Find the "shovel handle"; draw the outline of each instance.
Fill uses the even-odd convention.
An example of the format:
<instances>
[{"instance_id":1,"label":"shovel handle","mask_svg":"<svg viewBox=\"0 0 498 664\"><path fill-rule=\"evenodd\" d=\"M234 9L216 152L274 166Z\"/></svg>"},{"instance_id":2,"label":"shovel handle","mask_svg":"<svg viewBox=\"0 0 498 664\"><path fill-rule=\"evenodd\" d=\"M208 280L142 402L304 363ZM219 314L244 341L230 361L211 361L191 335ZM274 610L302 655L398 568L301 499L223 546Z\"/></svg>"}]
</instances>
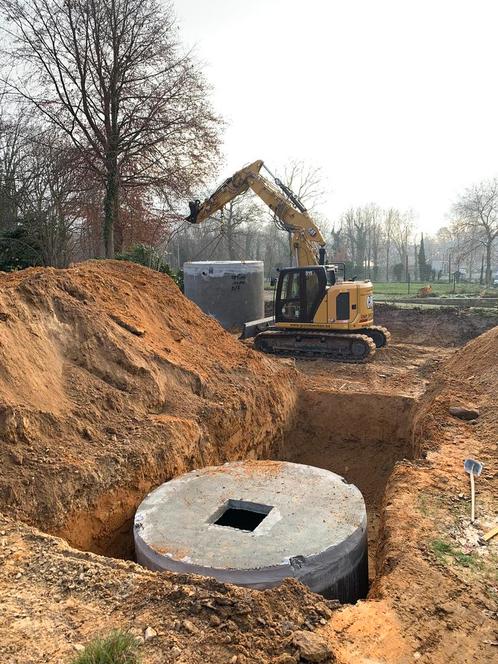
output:
<instances>
[{"instance_id":1,"label":"shovel handle","mask_svg":"<svg viewBox=\"0 0 498 664\"><path fill-rule=\"evenodd\" d=\"M471 493L471 522L474 523L475 519L475 490L474 473L472 472L470 473Z\"/></svg>"}]
</instances>

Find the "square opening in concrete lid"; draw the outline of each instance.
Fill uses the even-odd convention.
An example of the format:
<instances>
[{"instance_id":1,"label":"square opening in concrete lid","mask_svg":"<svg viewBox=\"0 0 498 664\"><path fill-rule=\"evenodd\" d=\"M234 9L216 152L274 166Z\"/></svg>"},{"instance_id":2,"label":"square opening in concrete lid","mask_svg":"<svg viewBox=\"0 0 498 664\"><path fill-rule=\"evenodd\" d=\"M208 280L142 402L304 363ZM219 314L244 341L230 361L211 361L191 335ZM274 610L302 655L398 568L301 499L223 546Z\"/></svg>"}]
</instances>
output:
<instances>
[{"instance_id":1,"label":"square opening in concrete lid","mask_svg":"<svg viewBox=\"0 0 498 664\"><path fill-rule=\"evenodd\" d=\"M257 528L270 512L273 508L272 506L246 501L229 499L222 509L221 514L218 510L214 517L213 524L220 526L229 527L244 531L252 532Z\"/></svg>"}]
</instances>

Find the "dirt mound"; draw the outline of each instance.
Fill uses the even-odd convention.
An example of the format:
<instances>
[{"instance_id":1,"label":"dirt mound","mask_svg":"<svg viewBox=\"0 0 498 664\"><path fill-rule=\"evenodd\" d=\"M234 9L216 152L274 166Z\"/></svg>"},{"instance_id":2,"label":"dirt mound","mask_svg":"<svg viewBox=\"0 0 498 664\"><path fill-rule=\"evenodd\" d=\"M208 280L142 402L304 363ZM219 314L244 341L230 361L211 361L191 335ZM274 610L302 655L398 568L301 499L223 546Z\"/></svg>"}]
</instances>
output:
<instances>
[{"instance_id":1,"label":"dirt mound","mask_svg":"<svg viewBox=\"0 0 498 664\"><path fill-rule=\"evenodd\" d=\"M472 378L473 384L478 384L488 388L495 386L498 381L498 377L496 369L496 363L498 359L498 327L495 327L473 340L453 355L446 365L447 370L456 376L466 379Z\"/></svg>"},{"instance_id":2,"label":"dirt mound","mask_svg":"<svg viewBox=\"0 0 498 664\"><path fill-rule=\"evenodd\" d=\"M147 490L174 475L196 467L254 454L276 440L295 398L293 370L243 346L185 297L168 277L138 265L115 261L91 261L66 270L34 269L0 276L0 497L2 508L49 532L61 533L77 546L99 551L100 536L121 528ZM93 515L91 523L87 515L91 506Z\"/></svg>"},{"instance_id":3,"label":"dirt mound","mask_svg":"<svg viewBox=\"0 0 498 664\"><path fill-rule=\"evenodd\" d=\"M2 619L0 623L0 661L12 664L38 664L42 662L70 662L77 650L98 635L106 635L113 629L129 631L143 641L140 647L141 661L151 664L202 664L209 662L216 664L297 664L298 658L293 635L301 630L313 630L331 616L335 603L322 600L296 581L289 579L277 588L265 591L247 590L221 584L212 579L182 575L152 573L132 563L74 551L61 541L0 516L2 575ZM146 628L153 634L143 642Z\"/></svg>"},{"instance_id":4,"label":"dirt mound","mask_svg":"<svg viewBox=\"0 0 498 664\"><path fill-rule=\"evenodd\" d=\"M460 346L498 324L498 313L494 309L484 310L461 309L446 306L429 308L407 307L378 303L375 307L375 323L388 327L395 342L401 340L407 344L413 344L446 347Z\"/></svg>"}]
</instances>

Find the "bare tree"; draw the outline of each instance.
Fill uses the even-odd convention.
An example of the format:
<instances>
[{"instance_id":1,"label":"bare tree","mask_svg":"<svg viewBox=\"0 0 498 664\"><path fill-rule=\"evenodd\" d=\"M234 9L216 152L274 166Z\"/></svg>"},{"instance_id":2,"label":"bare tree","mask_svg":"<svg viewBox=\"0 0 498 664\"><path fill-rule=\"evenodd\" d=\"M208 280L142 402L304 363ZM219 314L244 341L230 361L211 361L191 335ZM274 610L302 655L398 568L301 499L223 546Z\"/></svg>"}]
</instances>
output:
<instances>
[{"instance_id":1,"label":"bare tree","mask_svg":"<svg viewBox=\"0 0 498 664\"><path fill-rule=\"evenodd\" d=\"M23 162L20 177L23 182L23 194L19 201L19 211L23 224L29 235L40 249L43 264L58 267L67 267L71 260L77 237L75 231L80 220L78 194L81 179L77 155L67 141L55 131L44 132L40 135L35 126L26 138L25 149L26 156Z\"/></svg>"},{"instance_id":2,"label":"bare tree","mask_svg":"<svg viewBox=\"0 0 498 664\"><path fill-rule=\"evenodd\" d=\"M66 137L54 130L43 130L37 125L29 122L26 115L13 113L9 116L5 107L0 107L0 234L4 244L13 243L12 256L29 252L38 263L60 267L66 266L70 261L75 238L73 232L79 216L77 194L81 187L78 156Z\"/></svg>"},{"instance_id":3,"label":"bare tree","mask_svg":"<svg viewBox=\"0 0 498 664\"><path fill-rule=\"evenodd\" d=\"M103 193L103 236L105 256L113 257L115 243L114 230L118 224L121 188L149 186L171 203L175 196L188 196L193 182L206 176L212 168L212 160L218 149L220 122L213 112L207 99L207 85L191 55L181 53L175 37L175 25L171 7L156 0L0 0L0 7L6 16L11 42L12 70L7 80L10 90L36 107L49 122L67 134L88 166L101 181Z\"/></svg>"},{"instance_id":4,"label":"bare tree","mask_svg":"<svg viewBox=\"0 0 498 664\"><path fill-rule=\"evenodd\" d=\"M19 178L19 170L25 156L23 150L23 130L26 124L26 120L21 112L14 116L7 113L5 105L0 101L0 232L12 230L15 226L17 217L19 198L21 194L22 183Z\"/></svg>"},{"instance_id":5,"label":"bare tree","mask_svg":"<svg viewBox=\"0 0 498 664\"><path fill-rule=\"evenodd\" d=\"M390 278L390 260L392 239L394 227L396 223L396 220L399 216L399 211L394 208L389 208L385 213L383 222L384 230L385 261L386 281L389 282Z\"/></svg>"},{"instance_id":6,"label":"bare tree","mask_svg":"<svg viewBox=\"0 0 498 664\"><path fill-rule=\"evenodd\" d=\"M325 195L324 178L321 168L307 165L303 160L294 160L285 166L283 181L298 197L312 214L323 201Z\"/></svg>"},{"instance_id":7,"label":"bare tree","mask_svg":"<svg viewBox=\"0 0 498 664\"><path fill-rule=\"evenodd\" d=\"M404 213L398 213L393 216L391 220L391 233L392 241L399 258L399 263L403 266L401 273L407 281L409 276L408 265L408 247L413 228L413 213L409 211Z\"/></svg>"},{"instance_id":8,"label":"bare tree","mask_svg":"<svg viewBox=\"0 0 498 664\"><path fill-rule=\"evenodd\" d=\"M282 181L300 200L312 216L317 220L317 208L323 201L325 194L323 174L321 168L307 165L303 160L292 160L285 166ZM292 233L288 231L289 256L288 260L290 265L292 265L294 253L292 245ZM322 218L319 222L320 227L327 224ZM322 228L322 234L326 236L326 231Z\"/></svg>"},{"instance_id":9,"label":"bare tree","mask_svg":"<svg viewBox=\"0 0 498 664\"><path fill-rule=\"evenodd\" d=\"M490 180L485 180L469 188L462 194L453 207L453 211L456 217L454 227L457 232L469 230L474 230L473 238L485 248L485 282L488 287L492 282L492 263L493 249L498 233L498 178Z\"/></svg>"},{"instance_id":10,"label":"bare tree","mask_svg":"<svg viewBox=\"0 0 498 664\"><path fill-rule=\"evenodd\" d=\"M348 209L340 218L341 229L346 239L350 256L356 270L363 276L370 275L377 279L379 268L379 261L383 231L381 222L383 213L375 203L361 207Z\"/></svg>"}]
</instances>

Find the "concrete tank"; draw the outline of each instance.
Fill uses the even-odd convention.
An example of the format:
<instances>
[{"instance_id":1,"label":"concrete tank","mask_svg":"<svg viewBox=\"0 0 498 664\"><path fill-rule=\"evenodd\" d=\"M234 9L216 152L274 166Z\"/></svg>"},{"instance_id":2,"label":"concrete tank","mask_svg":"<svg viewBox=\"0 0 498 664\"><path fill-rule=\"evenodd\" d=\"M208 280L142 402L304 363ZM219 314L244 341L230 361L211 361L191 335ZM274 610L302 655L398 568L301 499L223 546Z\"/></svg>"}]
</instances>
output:
<instances>
[{"instance_id":1,"label":"concrete tank","mask_svg":"<svg viewBox=\"0 0 498 664\"><path fill-rule=\"evenodd\" d=\"M264 314L264 266L262 261L202 261L184 263L184 294L193 301L206 313L216 318L225 329L229 329L240 326L246 322L262 318Z\"/></svg>"},{"instance_id":2,"label":"concrete tank","mask_svg":"<svg viewBox=\"0 0 498 664\"><path fill-rule=\"evenodd\" d=\"M211 576L223 582L260 589L275 586L287 577L294 577L325 597L351 603L366 596L368 590L367 521L365 504L359 489L332 472L306 465L269 461L244 461L196 470L165 483L148 495L137 509L134 524L134 536L137 562L151 569Z\"/></svg>"}]
</instances>

